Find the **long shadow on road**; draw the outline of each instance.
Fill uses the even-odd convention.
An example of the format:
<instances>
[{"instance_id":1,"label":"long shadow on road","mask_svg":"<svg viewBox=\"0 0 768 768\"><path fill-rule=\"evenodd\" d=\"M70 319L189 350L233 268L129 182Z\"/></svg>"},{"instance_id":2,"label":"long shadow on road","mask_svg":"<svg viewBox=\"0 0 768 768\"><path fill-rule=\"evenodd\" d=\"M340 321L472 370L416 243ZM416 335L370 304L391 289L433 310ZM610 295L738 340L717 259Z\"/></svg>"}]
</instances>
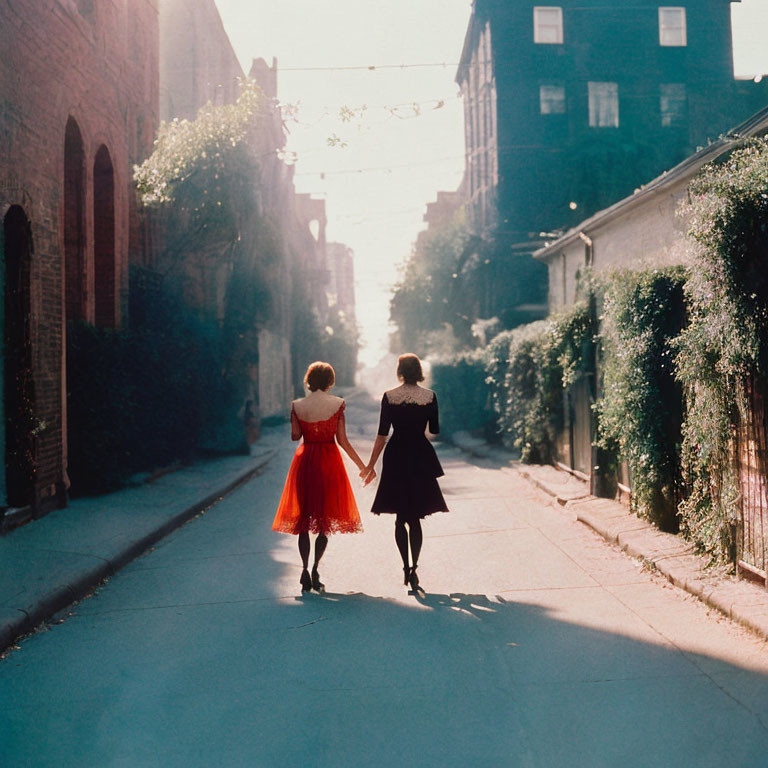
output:
<instances>
[{"instance_id":1,"label":"long shadow on road","mask_svg":"<svg viewBox=\"0 0 768 768\"><path fill-rule=\"evenodd\" d=\"M667 766L764 765L768 735L761 719L767 685L765 677L712 658L560 621L539 606L472 594L427 594L406 602L357 593L165 607L142 611L140 622L126 612L88 615L29 642L34 668L2 668L2 740L5 765L142 766L389 766L394 764L436 766ZM739 704L725 690L735 686L746 692ZM50 645L61 629L70 632L69 642Z\"/></svg>"}]
</instances>

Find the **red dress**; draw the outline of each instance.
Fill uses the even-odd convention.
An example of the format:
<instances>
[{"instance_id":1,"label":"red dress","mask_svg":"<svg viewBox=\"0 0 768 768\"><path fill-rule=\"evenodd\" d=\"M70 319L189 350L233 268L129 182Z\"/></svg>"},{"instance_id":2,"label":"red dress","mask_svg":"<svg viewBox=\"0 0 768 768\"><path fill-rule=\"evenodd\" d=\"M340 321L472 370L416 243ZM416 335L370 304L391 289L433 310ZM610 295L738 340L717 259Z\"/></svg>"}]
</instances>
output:
<instances>
[{"instance_id":1,"label":"red dress","mask_svg":"<svg viewBox=\"0 0 768 768\"><path fill-rule=\"evenodd\" d=\"M345 406L343 401L337 412L328 419L316 422L304 422L292 411L301 429L303 442L296 450L272 527L276 531L293 534L311 532L319 534L361 532L362 527L356 503L335 438L338 422Z\"/></svg>"}]
</instances>

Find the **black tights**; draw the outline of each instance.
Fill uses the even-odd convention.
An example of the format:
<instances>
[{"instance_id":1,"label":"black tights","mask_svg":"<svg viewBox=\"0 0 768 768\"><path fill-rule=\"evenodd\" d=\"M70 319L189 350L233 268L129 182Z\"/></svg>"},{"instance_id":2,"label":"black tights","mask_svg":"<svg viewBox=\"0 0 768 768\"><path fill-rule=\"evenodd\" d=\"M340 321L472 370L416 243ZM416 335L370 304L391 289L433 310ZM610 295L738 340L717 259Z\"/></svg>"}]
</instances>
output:
<instances>
[{"instance_id":1,"label":"black tights","mask_svg":"<svg viewBox=\"0 0 768 768\"><path fill-rule=\"evenodd\" d=\"M304 569L308 568L310 549L310 540L308 531L298 534L298 546ZM324 534L320 534L316 537L315 544L315 550L314 567L316 569L327 547L328 537Z\"/></svg>"},{"instance_id":2,"label":"black tights","mask_svg":"<svg viewBox=\"0 0 768 768\"><path fill-rule=\"evenodd\" d=\"M395 540L402 559L404 568L409 568L409 539L413 568L417 567L419 555L421 550L423 538L421 524L418 519L410 522L407 522L398 516L395 523ZM406 525L409 527L406 531Z\"/></svg>"}]
</instances>

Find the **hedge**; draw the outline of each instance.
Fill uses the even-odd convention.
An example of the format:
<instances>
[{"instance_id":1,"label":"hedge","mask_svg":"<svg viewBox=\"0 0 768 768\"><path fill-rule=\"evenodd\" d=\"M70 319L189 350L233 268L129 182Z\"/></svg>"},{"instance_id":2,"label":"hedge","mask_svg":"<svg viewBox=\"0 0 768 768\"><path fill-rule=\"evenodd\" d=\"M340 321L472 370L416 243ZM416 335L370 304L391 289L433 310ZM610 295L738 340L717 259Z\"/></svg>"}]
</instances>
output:
<instances>
[{"instance_id":1,"label":"hedge","mask_svg":"<svg viewBox=\"0 0 768 768\"><path fill-rule=\"evenodd\" d=\"M681 267L640 271L620 271L601 278L604 294L600 331L602 384L600 398L596 404L598 445L628 462L631 478L631 507L639 515L651 520L664 530L673 532L678 530L677 505L684 496L680 454L682 438L683 401L682 387L675 377L676 356L674 341L686 323L686 306L683 292L687 271Z\"/></svg>"}]
</instances>

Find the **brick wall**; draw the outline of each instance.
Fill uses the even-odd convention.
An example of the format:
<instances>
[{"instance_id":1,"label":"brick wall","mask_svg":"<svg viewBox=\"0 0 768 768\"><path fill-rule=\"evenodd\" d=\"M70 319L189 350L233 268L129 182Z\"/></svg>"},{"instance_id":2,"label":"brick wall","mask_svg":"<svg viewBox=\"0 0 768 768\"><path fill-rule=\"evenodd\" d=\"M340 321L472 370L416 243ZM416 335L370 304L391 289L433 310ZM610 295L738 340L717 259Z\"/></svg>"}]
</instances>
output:
<instances>
[{"instance_id":1,"label":"brick wall","mask_svg":"<svg viewBox=\"0 0 768 768\"><path fill-rule=\"evenodd\" d=\"M132 185L132 165L150 153L158 120L158 29L156 0L103 0L97 3L71 0L27 0L23 3L0 3L0 175L0 216L4 217L11 206L20 205L30 221L33 246L30 281L32 368L34 383L34 415L38 429L34 444L35 478L30 501L41 510L63 500L66 477L65 317L65 241L73 238L81 260L70 272L70 280L81 278L79 314L90 321L96 320L94 239L100 227L95 222L109 206L94 198L94 164L99 150L109 152L114 188L114 258L112 283L105 290L114 303L114 323L121 324L127 295L129 260L142 261L143 238ZM82 178L78 211L80 231L65 233L65 134L69 120L76 125L82 144L82 157L74 159Z\"/></svg>"}]
</instances>

